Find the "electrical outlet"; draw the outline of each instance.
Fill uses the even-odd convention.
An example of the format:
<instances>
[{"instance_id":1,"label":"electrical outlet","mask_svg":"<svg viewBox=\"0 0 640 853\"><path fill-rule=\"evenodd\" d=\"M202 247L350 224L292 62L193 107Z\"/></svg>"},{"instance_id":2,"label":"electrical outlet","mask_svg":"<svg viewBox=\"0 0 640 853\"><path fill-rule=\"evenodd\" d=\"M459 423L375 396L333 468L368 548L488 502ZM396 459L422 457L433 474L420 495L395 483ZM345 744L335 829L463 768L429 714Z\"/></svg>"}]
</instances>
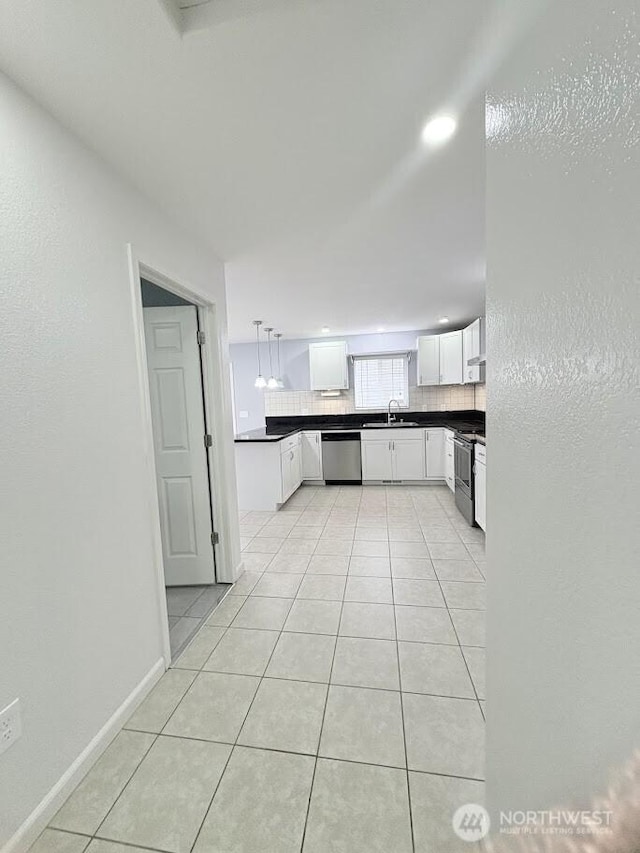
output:
<instances>
[{"instance_id":1,"label":"electrical outlet","mask_svg":"<svg viewBox=\"0 0 640 853\"><path fill-rule=\"evenodd\" d=\"M20 699L15 699L10 705L0 712L0 754L10 748L16 740L20 738L22 730L20 711Z\"/></svg>"}]
</instances>

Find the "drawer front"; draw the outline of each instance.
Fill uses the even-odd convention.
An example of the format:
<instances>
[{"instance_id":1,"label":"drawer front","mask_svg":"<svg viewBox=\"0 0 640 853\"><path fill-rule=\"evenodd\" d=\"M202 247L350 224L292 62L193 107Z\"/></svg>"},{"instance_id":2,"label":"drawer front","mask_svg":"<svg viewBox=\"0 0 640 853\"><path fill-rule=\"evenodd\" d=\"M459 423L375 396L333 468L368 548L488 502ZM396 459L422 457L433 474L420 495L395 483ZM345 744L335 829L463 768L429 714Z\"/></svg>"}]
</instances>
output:
<instances>
[{"instance_id":1,"label":"drawer front","mask_svg":"<svg viewBox=\"0 0 640 853\"><path fill-rule=\"evenodd\" d=\"M284 453L292 449L300 444L300 434L298 433L293 436L283 439L280 443L280 452Z\"/></svg>"}]
</instances>

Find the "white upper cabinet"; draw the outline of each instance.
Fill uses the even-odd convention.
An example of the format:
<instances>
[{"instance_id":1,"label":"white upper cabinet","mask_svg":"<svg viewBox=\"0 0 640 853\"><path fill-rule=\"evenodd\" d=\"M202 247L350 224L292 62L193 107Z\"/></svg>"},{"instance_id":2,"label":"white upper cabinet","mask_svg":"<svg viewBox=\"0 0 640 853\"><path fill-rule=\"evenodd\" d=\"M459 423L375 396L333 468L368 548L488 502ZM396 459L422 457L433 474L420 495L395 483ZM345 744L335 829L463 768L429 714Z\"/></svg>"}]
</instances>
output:
<instances>
[{"instance_id":1,"label":"white upper cabinet","mask_svg":"<svg viewBox=\"0 0 640 853\"><path fill-rule=\"evenodd\" d=\"M434 335L432 336L422 336L417 338L417 349L418 353L417 364L417 384L420 386L440 384L440 335Z\"/></svg>"},{"instance_id":2,"label":"white upper cabinet","mask_svg":"<svg viewBox=\"0 0 640 853\"><path fill-rule=\"evenodd\" d=\"M463 335L462 331L457 331L440 335L440 385L446 385L461 384L463 381L463 372L462 351Z\"/></svg>"},{"instance_id":3,"label":"white upper cabinet","mask_svg":"<svg viewBox=\"0 0 640 853\"><path fill-rule=\"evenodd\" d=\"M484 381L484 366L478 365L468 366L468 360L479 357L482 353L483 341L483 319L479 318L463 330L463 381L466 383L475 383Z\"/></svg>"},{"instance_id":4,"label":"white upper cabinet","mask_svg":"<svg viewBox=\"0 0 640 853\"><path fill-rule=\"evenodd\" d=\"M433 385L444 385L461 384L463 380L463 331L457 331L449 333L419 337L417 341L418 356L417 361L417 382L418 386Z\"/></svg>"},{"instance_id":5,"label":"white upper cabinet","mask_svg":"<svg viewBox=\"0 0 640 853\"><path fill-rule=\"evenodd\" d=\"M310 382L310 390L340 390L349 388L348 376L347 347L346 341L329 341L309 344Z\"/></svg>"}]
</instances>

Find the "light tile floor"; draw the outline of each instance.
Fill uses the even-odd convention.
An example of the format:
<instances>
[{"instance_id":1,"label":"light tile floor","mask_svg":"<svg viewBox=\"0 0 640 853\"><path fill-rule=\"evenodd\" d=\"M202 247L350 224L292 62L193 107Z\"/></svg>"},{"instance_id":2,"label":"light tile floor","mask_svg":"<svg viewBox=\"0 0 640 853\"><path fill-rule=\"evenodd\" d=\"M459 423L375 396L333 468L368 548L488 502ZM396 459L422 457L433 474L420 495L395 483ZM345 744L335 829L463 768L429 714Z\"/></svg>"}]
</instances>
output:
<instances>
[{"instance_id":1,"label":"light tile floor","mask_svg":"<svg viewBox=\"0 0 640 853\"><path fill-rule=\"evenodd\" d=\"M171 652L174 659L186 646L202 626L213 609L222 599L229 590L230 584L216 584L210 585L180 586L166 587L167 608L168 614Z\"/></svg>"},{"instance_id":2,"label":"light tile floor","mask_svg":"<svg viewBox=\"0 0 640 853\"><path fill-rule=\"evenodd\" d=\"M454 836L450 818L460 804L483 801L484 699L484 535L465 524L447 487L302 487L279 513L242 513L246 571L62 808L32 850L41 853L131 853L153 850L165 853L331 853L455 853L479 848Z\"/></svg>"}]
</instances>

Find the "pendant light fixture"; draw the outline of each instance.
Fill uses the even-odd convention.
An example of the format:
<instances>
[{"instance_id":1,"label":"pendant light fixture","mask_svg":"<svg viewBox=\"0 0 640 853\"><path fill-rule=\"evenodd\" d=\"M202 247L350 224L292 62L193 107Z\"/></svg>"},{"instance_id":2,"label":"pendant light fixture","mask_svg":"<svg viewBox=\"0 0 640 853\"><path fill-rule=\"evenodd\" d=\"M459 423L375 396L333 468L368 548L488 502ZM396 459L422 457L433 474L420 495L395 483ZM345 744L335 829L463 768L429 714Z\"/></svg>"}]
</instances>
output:
<instances>
[{"instance_id":1,"label":"pendant light fixture","mask_svg":"<svg viewBox=\"0 0 640 853\"><path fill-rule=\"evenodd\" d=\"M269 390L275 390L279 387L276 379L273 374L272 355L271 338L271 334L273 331L273 327L265 327L265 331L267 335L268 342L269 364L269 371L270 375L266 385Z\"/></svg>"},{"instance_id":2,"label":"pendant light fixture","mask_svg":"<svg viewBox=\"0 0 640 853\"><path fill-rule=\"evenodd\" d=\"M262 320L254 320L253 323L256 328L256 343L257 363L258 373L254 384L257 389L262 389L266 387L267 383L261 371L260 350L259 329L263 322Z\"/></svg>"},{"instance_id":3,"label":"pendant light fixture","mask_svg":"<svg viewBox=\"0 0 640 853\"><path fill-rule=\"evenodd\" d=\"M275 333L274 336L276 340L277 344L277 380L277 385L279 389L284 389L284 383L282 379L281 365L280 348L280 340L283 336L282 333Z\"/></svg>"}]
</instances>

